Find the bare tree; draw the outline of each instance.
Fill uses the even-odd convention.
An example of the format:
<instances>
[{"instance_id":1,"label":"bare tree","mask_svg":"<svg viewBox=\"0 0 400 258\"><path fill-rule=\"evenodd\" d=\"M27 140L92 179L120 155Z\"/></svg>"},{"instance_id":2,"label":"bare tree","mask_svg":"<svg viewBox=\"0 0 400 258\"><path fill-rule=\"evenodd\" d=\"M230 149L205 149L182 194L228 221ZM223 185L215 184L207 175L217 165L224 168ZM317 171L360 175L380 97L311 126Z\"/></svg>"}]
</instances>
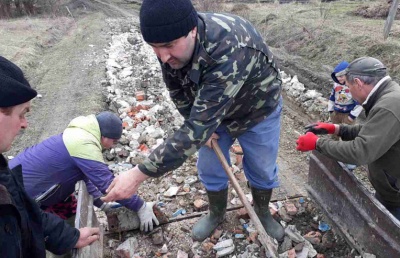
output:
<instances>
[{"instance_id":1,"label":"bare tree","mask_svg":"<svg viewBox=\"0 0 400 258\"><path fill-rule=\"evenodd\" d=\"M12 0L1 0L0 3L0 18L3 19L7 19L11 17L11 4Z\"/></svg>"}]
</instances>

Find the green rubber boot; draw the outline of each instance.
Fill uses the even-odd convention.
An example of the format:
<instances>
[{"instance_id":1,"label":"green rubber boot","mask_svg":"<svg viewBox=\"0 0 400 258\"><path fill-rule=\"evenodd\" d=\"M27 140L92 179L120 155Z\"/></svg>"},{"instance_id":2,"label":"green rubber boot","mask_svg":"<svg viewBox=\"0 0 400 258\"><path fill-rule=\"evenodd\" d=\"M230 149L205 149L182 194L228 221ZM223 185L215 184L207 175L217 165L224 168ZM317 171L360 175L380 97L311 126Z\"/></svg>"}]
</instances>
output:
<instances>
[{"instance_id":1,"label":"green rubber boot","mask_svg":"<svg viewBox=\"0 0 400 258\"><path fill-rule=\"evenodd\" d=\"M228 188L223 190L214 192L215 191L207 191L209 202L209 213L198 221L194 226L192 230L192 236L193 240L198 241L202 241L210 236L210 235L219 224L223 222L225 213L226 212L227 202Z\"/></svg>"},{"instance_id":2,"label":"green rubber boot","mask_svg":"<svg viewBox=\"0 0 400 258\"><path fill-rule=\"evenodd\" d=\"M254 209L266 231L268 235L274 238L279 242L283 241L285 232L283 228L272 216L269 209L269 204L272 194L272 189L266 190L262 190L251 187L251 190L253 198L254 205Z\"/></svg>"}]
</instances>

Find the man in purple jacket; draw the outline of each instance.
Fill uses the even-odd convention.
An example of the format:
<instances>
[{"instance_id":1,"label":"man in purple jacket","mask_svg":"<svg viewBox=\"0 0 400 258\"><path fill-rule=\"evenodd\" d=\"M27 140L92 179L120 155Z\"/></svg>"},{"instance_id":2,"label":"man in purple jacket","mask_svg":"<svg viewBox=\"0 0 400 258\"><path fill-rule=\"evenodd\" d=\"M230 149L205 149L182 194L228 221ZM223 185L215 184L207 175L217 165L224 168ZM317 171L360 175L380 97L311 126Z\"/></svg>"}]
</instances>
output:
<instances>
[{"instance_id":1,"label":"man in purple jacket","mask_svg":"<svg viewBox=\"0 0 400 258\"><path fill-rule=\"evenodd\" d=\"M85 180L88 191L94 198L94 205L105 211L111 208L112 203L103 203L100 198L115 177L103 160L102 150L111 148L122 135L122 121L113 113L105 111L95 115L83 116L73 119L62 134L55 135L25 150L9 162L11 169L21 164L23 169L24 186L27 192L35 199L40 199L41 208L47 211L55 213L65 219L75 213L75 208L71 201L71 195L75 189L75 184L80 180ZM154 203L150 202L146 203L136 195L132 195L131 198L119 201L120 204L138 213L140 220L140 229L147 231L153 229L153 220L158 225L159 223L152 209ZM58 208L64 207L64 213Z\"/></svg>"}]
</instances>

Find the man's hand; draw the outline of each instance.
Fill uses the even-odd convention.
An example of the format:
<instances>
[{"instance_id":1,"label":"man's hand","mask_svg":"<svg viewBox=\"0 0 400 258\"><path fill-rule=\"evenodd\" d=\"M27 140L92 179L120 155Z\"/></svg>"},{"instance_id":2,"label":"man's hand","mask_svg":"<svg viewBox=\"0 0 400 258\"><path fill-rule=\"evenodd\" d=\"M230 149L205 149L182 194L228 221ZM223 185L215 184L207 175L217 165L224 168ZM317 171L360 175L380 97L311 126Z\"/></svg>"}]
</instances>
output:
<instances>
[{"instance_id":1,"label":"man's hand","mask_svg":"<svg viewBox=\"0 0 400 258\"><path fill-rule=\"evenodd\" d=\"M335 130L336 130L335 124L329 123L318 122L316 123L315 123L305 126L306 133L309 132L316 134L335 134Z\"/></svg>"},{"instance_id":2,"label":"man's hand","mask_svg":"<svg viewBox=\"0 0 400 258\"><path fill-rule=\"evenodd\" d=\"M154 202L145 202L138 212L137 212L140 219L140 229L141 231L145 230L146 231L152 231L153 229L153 220L157 226L158 224L159 226L159 222L153 211Z\"/></svg>"},{"instance_id":3,"label":"man's hand","mask_svg":"<svg viewBox=\"0 0 400 258\"><path fill-rule=\"evenodd\" d=\"M100 230L99 228L95 228L85 227L79 229L80 233L80 236L77 243L76 242L75 248L82 248L93 243L95 241L100 239Z\"/></svg>"},{"instance_id":4,"label":"man's hand","mask_svg":"<svg viewBox=\"0 0 400 258\"><path fill-rule=\"evenodd\" d=\"M318 138L315 134L311 132L307 132L305 135L301 135L296 142L297 144L297 145L296 149L300 151L306 151L315 150L316 146L316 141L317 143Z\"/></svg>"},{"instance_id":5,"label":"man's hand","mask_svg":"<svg viewBox=\"0 0 400 258\"><path fill-rule=\"evenodd\" d=\"M219 135L215 133L213 133L209 139L207 141L205 145L212 149L211 141L214 139L219 139Z\"/></svg>"},{"instance_id":6,"label":"man's hand","mask_svg":"<svg viewBox=\"0 0 400 258\"><path fill-rule=\"evenodd\" d=\"M136 193L138 188L142 182L146 180L146 179L150 177L141 172L137 166L132 169L122 173L115 178L106 191L107 195L101 198L102 201L107 202L126 199L130 198L132 195Z\"/></svg>"}]
</instances>

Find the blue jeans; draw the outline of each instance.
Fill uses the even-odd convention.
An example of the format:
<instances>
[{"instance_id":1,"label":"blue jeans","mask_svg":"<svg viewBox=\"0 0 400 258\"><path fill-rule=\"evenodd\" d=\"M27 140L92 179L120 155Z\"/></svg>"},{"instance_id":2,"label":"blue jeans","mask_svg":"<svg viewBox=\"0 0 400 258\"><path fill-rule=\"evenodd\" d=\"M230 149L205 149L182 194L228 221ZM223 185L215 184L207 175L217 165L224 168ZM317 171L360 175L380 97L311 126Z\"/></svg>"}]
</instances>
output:
<instances>
[{"instance_id":1,"label":"blue jeans","mask_svg":"<svg viewBox=\"0 0 400 258\"><path fill-rule=\"evenodd\" d=\"M282 98L276 109L263 121L254 126L238 137L238 139L243 151L243 166L244 172L252 187L263 190L275 188L279 186L278 175L278 167L276 162L278 151L280 132L280 119L282 108ZM200 180L208 191L219 191L228 188L228 177L214 151L206 146L202 146L199 151L199 156L197 166ZM219 135L218 143L230 166L231 165L229 153L229 150L235 140L227 132L225 126L219 126L215 132Z\"/></svg>"}]
</instances>

